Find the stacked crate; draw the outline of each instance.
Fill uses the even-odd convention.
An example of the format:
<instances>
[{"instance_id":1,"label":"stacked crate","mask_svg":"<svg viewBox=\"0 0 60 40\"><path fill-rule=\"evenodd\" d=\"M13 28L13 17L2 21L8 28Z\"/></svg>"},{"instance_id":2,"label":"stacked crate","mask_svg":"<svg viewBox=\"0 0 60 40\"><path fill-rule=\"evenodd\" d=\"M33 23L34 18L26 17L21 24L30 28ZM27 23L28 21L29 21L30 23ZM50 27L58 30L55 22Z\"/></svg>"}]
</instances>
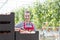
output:
<instances>
[{"instance_id":1,"label":"stacked crate","mask_svg":"<svg viewBox=\"0 0 60 40\"><path fill-rule=\"evenodd\" d=\"M0 40L14 40L14 13L12 11L11 14L7 15L0 15Z\"/></svg>"},{"instance_id":2,"label":"stacked crate","mask_svg":"<svg viewBox=\"0 0 60 40\"><path fill-rule=\"evenodd\" d=\"M16 35L15 36L16 40L39 40L39 32L37 30L36 33L32 34L20 34L20 32L15 32Z\"/></svg>"}]
</instances>

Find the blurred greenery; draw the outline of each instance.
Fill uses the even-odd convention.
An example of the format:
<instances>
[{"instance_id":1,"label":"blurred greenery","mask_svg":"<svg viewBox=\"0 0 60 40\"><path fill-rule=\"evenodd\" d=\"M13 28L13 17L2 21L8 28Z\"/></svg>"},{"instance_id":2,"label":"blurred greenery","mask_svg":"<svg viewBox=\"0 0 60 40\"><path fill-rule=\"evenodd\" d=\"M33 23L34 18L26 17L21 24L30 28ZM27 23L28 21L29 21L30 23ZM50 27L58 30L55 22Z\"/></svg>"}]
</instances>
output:
<instances>
[{"instance_id":1,"label":"blurred greenery","mask_svg":"<svg viewBox=\"0 0 60 40\"><path fill-rule=\"evenodd\" d=\"M31 21L35 24L37 28L42 28L43 24L43 23L48 22L48 27L59 27L60 25L60 0L52 0L54 1L50 0L46 0L42 5L39 1L39 0L38 1L36 0L36 2L34 2L34 5L31 5L34 7L28 6L27 10L28 9L30 11L31 15ZM24 20L24 16L23 16L25 9L26 11L25 7L22 7L14 11L15 13L15 24Z\"/></svg>"}]
</instances>

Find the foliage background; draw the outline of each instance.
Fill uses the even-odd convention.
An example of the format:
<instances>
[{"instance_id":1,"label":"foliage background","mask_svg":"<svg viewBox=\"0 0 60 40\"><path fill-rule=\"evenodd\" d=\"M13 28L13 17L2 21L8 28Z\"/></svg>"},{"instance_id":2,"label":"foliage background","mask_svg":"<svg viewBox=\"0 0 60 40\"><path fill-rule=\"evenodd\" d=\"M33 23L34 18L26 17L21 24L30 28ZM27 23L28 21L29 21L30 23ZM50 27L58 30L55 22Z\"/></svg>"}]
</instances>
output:
<instances>
[{"instance_id":1,"label":"foliage background","mask_svg":"<svg viewBox=\"0 0 60 40\"><path fill-rule=\"evenodd\" d=\"M45 0L47 1L42 4L38 1L40 0L36 0L36 3L35 1L33 7L29 6L28 6L27 10L28 9L30 11L31 15L31 20L36 26L36 28L42 28L42 27L46 21L47 23L48 21L48 27L59 27L60 25L60 0ZM26 9L25 7L22 7L20 8L16 10L17 9L14 10L15 14L15 24L16 24L24 20L23 13L24 15L24 12Z\"/></svg>"}]
</instances>

